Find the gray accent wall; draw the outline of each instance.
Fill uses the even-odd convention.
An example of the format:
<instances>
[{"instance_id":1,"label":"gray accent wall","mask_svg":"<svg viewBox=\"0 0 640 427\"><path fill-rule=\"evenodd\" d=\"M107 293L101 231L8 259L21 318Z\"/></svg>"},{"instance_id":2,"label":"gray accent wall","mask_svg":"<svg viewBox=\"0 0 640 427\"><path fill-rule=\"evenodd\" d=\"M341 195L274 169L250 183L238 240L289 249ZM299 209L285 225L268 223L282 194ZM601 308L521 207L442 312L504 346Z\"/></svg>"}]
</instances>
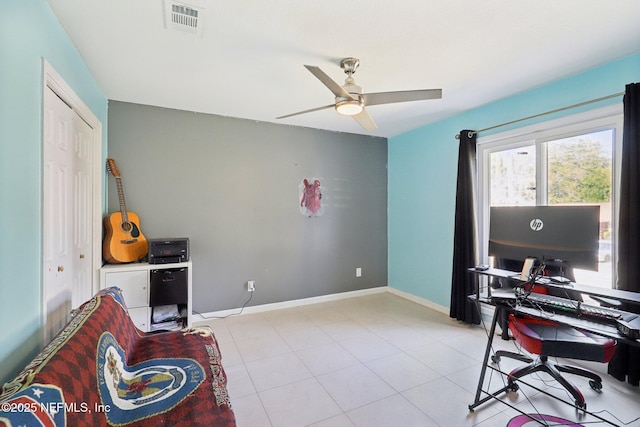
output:
<instances>
[{"instance_id":1,"label":"gray accent wall","mask_svg":"<svg viewBox=\"0 0 640 427\"><path fill-rule=\"evenodd\" d=\"M248 306L345 292L387 285L387 139L296 127L119 102L109 101L108 156L115 159L121 174L128 209L140 215L141 229L146 238L189 237L193 272L193 307L196 312L204 313L241 307L249 298L246 282L254 279L257 287ZM321 216L309 217L300 212L300 186L304 178L321 181L323 212ZM108 212L120 210L114 178L108 176ZM356 277L356 267L362 268L362 277Z\"/></svg>"}]
</instances>

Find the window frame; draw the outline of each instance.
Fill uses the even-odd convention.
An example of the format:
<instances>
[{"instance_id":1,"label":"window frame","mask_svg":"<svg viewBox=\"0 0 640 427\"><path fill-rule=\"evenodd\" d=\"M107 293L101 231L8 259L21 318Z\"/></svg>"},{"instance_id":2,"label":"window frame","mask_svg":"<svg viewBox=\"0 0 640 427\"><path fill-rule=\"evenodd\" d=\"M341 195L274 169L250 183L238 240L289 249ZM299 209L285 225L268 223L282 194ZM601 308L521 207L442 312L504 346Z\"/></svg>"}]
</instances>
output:
<instances>
[{"instance_id":1,"label":"window frame","mask_svg":"<svg viewBox=\"0 0 640 427\"><path fill-rule=\"evenodd\" d=\"M531 125L486 136L479 136L477 140L477 167L478 195L477 214L480 257L483 263L489 263L488 248L490 200L490 187L489 183L490 173L489 161L491 153L526 146L534 145L536 152L536 188L547 188L547 162L539 160L546 157L546 142L607 129L614 129L614 145L612 151L612 191L611 195L612 215L615 220L612 241L612 266L617 266L617 241L619 221L619 205L623 118L623 104L617 104L542 122ZM546 192L536 191L536 205L546 205L548 201ZM612 268L610 288L614 288L616 281L616 268Z\"/></svg>"}]
</instances>

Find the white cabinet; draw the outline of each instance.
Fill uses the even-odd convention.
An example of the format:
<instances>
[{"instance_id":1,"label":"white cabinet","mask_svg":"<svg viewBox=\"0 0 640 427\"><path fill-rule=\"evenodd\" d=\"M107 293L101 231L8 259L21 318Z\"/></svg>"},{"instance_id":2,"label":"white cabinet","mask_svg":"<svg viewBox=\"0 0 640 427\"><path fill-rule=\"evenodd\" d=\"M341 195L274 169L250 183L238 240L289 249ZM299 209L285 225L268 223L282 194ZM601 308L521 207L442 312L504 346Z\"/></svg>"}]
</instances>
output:
<instances>
[{"instance_id":1,"label":"white cabinet","mask_svg":"<svg viewBox=\"0 0 640 427\"><path fill-rule=\"evenodd\" d=\"M154 315L154 308L152 300L161 301L161 304L174 304L178 307L179 317L178 322L186 326L192 326L192 263L188 262L165 264L134 263L130 264L111 264L103 266L100 271L100 285L101 289L114 286L121 289L131 318L135 325L140 329L146 332L159 328L163 329L163 324L153 323ZM168 281L164 284L162 280L151 280L152 276L156 277L165 273L169 274L174 271L181 273L180 278L186 277L186 283L175 283ZM161 287L167 286L168 292Z\"/></svg>"},{"instance_id":2,"label":"white cabinet","mask_svg":"<svg viewBox=\"0 0 640 427\"><path fill-rule=\"evenodd\" d=\"M150 331L150 325L151 311L150 307L135 307L137 308L128 307L129 316L135 325L141 330L145 332Z\"/></svg>"},{"instance_id":3,"label":"white cabinet","mask_svg":"<svg viewBox=\"0 0 640 427\"><path fill-rule=\"evenodd\" d=\"M103 288L116 286L122 289L124 298L127 306L131 308L148 306L149 282L149 271L109 271L105 276L105 280Z\"/></svg>"}]
</instances>

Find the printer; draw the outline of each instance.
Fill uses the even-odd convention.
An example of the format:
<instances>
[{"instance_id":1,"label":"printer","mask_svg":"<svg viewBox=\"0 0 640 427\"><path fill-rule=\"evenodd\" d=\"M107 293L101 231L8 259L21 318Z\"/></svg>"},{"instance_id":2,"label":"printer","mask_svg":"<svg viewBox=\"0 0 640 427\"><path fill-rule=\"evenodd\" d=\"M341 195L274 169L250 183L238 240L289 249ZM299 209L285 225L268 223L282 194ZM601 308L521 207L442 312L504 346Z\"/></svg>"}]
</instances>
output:
<instances>
[{"instance_id":1,"label":"printer","mask_svg":"<svg viewBox=\"0 0 640 427\"><path fill-rule=\"evenodd\" d=\"M189 238L165 238L161 239L149 239L148 242L149 246L148 259L149 264L164 264L185 262L189 260Z\"/></svg>"}]
</instances>

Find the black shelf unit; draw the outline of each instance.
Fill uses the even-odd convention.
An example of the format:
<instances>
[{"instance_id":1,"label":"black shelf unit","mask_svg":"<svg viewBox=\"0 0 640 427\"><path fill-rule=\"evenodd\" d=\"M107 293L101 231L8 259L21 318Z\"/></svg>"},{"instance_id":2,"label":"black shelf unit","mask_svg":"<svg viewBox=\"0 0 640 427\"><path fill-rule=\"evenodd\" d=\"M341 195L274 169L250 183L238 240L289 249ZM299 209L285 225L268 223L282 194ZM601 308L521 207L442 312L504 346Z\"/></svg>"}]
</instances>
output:
<instances>
[{"instance_id":1,"label":"black shelf unit","mask_svg":"<svg viewBox=\"0 0 640 427\"><path fill-rule=\"evenodd\" d=\"M150 271L150 284L149 305L151 308L151 322L150 329L153 331L171 329L180 329L188 326L188 299L189 295L188 288L188 268L184 267L180 268L155 268ZM162 306L173 306L177 306L177 316L158 322L154 322L154 310Z\"/></svg>"}]
</instances>

